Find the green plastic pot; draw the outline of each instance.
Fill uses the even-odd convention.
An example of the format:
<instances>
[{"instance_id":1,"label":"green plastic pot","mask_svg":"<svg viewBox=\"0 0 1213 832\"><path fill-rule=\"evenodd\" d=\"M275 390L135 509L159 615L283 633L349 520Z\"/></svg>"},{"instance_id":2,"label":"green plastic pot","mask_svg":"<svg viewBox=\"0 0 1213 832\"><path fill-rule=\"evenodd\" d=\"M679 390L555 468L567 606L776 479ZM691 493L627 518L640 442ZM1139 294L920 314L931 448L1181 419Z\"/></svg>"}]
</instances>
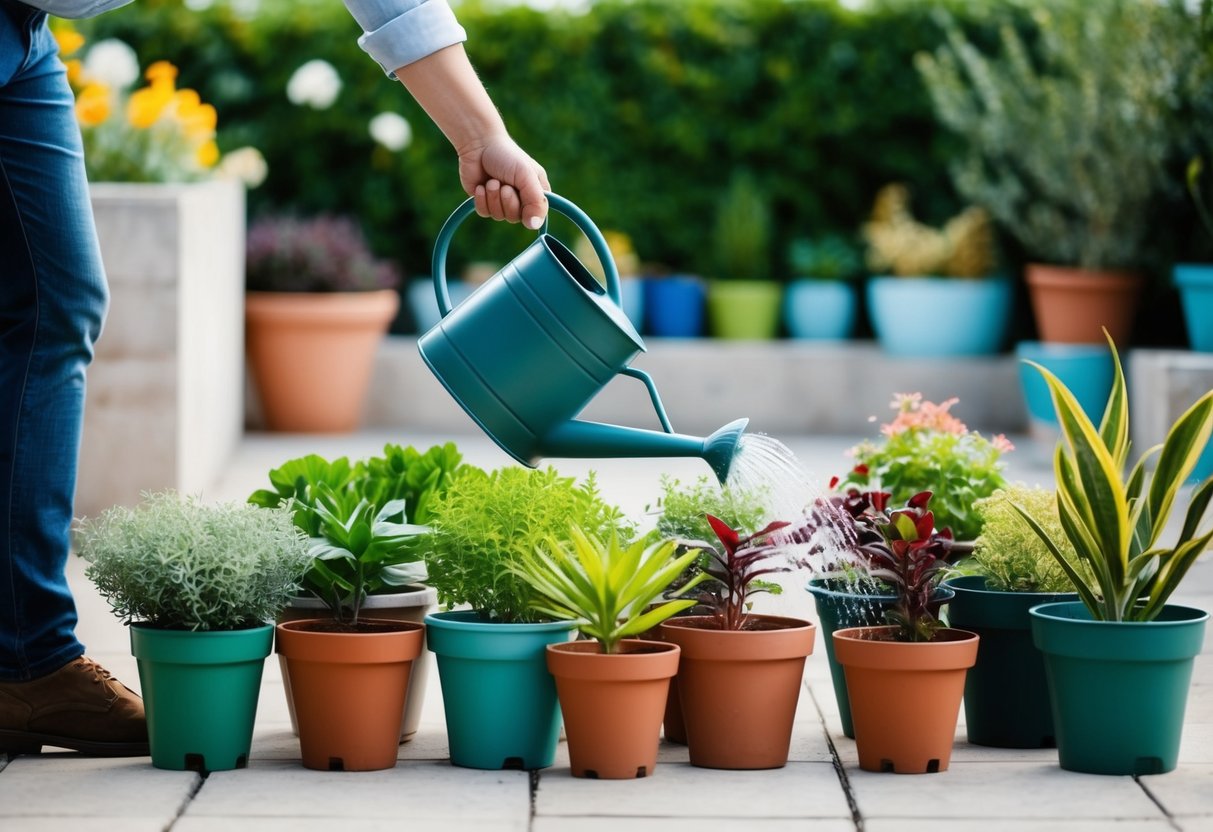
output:
<instances>
[{"instance_id":1,"label":"green plastic pot","mask_svg":"<svg viewBox=\"0 0 1213 832\"><path fill-rule=\"evenodd\" d=\"M860 594L842 588L834 581L812 579L806 588L815 599L819 622L824 640L833 686L845 736L854 739L855 735L844 669L836 660L832 635L835 631L847 628L877 626L885 623L885 613L896 602L896 596ZM932 595L932 609L935 615L955 595L952 589L940 585Z\"/></svg>"},{"instance_id":2,"label":"green plastic pot","mask_svg":"<svg viewBox=\"0 0 1213 832\"><path fill-rule=\"evenodd\" d=\"M130 629L132 653L136 658L147 718L152 766L172 770L217 771L245 768L249 755L264 662L272 647L273 625L244 630L222 631L165 630L135 623Z\"/></svg>"},{"instance_id":3,"label":"green plastic pot","mask_svg":"<svg viewBox=\"0 0 1213 832\"><path fill-rule=\"evenodd\" d=\"M1116 775L1162 774L1176 768L1193 660L1200 653L1208 614L1201 610L1175 605L1165 605L1157 619L1149 622L1095 622L1082 602L1044 604L1030 609L1033 639L1044 656L1061 768L1072 771Z\"/></svg>"},{"instance_id":4,"label":"green plastic pot","mask_svg":"<svg viewBox=\"0 0 1213 832\"><path fill-rule=\"evenodd\" d=\"M977 633L980 637L976 663L966 677L964 701L968 739L972 744L1005 748L1053 748L1056 744L1043 658L1032 642L1030 608L1045 603L1078 600L1075 593L1010 592L987 589L985 576L965 576L948 580L944 584L956 592L947 612L951 626Z\"/></svg>"},{"instance_id":5,"label":"green plastic pot","mask_svg":"<svg viewBox=\"0 0 1213 832\"><path fill-rule=\"evenodd\" d=\"M733 280L718 280L710 283L708 295L708 313L711 332L715 337L738 340L770 340L778 334L782 308L782 285L773 281Z\"/></svg>"},{"instance_id":6,"label":"green plastic pot","mask_svg":"<svg viewBox=\"0 0 1213 832\"><path fill-rule=\"evenodd\" d=\"M566 621L519 624L485 622L474 610L430 614L426 617L428 648L436 655L444 705L451 761L453 765L478 769L538 769L553 765L560 725L560 714L554 680L547 669L545 646L570 640L574 624Z\"/></svg>"}]
</instances>

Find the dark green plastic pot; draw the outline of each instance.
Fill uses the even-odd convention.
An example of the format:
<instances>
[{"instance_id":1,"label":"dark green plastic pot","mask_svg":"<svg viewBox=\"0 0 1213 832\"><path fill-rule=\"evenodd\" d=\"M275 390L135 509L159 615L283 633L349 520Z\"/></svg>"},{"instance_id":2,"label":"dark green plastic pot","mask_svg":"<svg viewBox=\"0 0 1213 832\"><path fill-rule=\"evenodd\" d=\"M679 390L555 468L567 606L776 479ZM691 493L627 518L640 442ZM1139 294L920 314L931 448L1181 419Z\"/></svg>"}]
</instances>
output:
<instances>
[{"instance_id":1,"label":"dark green plastic pot","mask_svg":"<svg viewBox=\"0 0 1213 832\"><path fill-rule=\"evenodd\" d=\"M896 601L895 595L867 595L841 589L837 582L813 578L806 588L814 597L844 734L849 738L855 738L844 668L836 661L832 635L837 630L855 627L885 625L885 613ZM932 608L935 615L953 597L954 591L941 585L932 596Z\"/></svg>"},{"instance_id":2,"label":"dark green plastic pot","mask_svg":"<svg viewBox=\"0 0 1213 832\"><path fill-rule=\"evenodd\" d=\"M272 647L273 625L244 630L220 631L163 630L136 623L130 629L132 652L137 661L147 718L152 765L158 768L174 770L216 771L243 768L247 765L264 663Z\"/></svg>"},{"instance_id":3,"label":"dark green plastic pot","mask_svg":"<svg viewBox=\"0 0 1213 832\"><path fill-rule=\"evenodd\" d=\"M1045 603L1077 600L1076 593L1043 593L988 590L984 576L963 576L944 582L957 593L949 605L948 615L951 626L974 632L980 636L976 666L970 669L966 678L964 701L968 740L977 745L1007 748L1050 748L1056 745L1043 658L1032 642L1030 608Z\"/></svg>"},{"instance_id":4,"label":"dark green plastic pot","mask_svg":"<svg viewBox=\"0 0 1213 832\"><path fill-rule=\"evenodd\" d=\"M1174 605L1165 606L1156 620L1149 622L1094 622L1082 602L1044 604L1030 609L1033 640L1044 656L1061 768L1073 771L1117 775L1157 774L1173 770L1177 764L1185 709L1194 658L1200 653L1208 614L1197 609Z\"/></svg>"},{"instance_id":5,"label":"dark green plastic pot","mask_svg":"<svg viewBox=\"0 0 1213 832\"><path fill-rule=\"evenodd\" d=\"M532 770L553 765L559 733L560 715L554 680L547 669L545 646L570 640L574 624L566 621L520 624L484 622L475 611L434 613L425 617L428 647L436 656L444 704L451 763L463 767L493 770L507 768Z\"/></svg>"}]
</instances>

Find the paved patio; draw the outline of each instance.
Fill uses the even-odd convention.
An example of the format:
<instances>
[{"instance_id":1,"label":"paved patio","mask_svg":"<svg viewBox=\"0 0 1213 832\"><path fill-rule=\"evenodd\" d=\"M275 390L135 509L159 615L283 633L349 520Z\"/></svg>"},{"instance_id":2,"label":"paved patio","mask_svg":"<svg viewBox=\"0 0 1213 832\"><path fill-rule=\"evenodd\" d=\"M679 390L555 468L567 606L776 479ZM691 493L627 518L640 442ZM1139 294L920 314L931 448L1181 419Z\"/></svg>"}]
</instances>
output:
<instances>
[{"instance_id":1,"label":"paved patio","mask_svg":"<svg viewBox=\"0 0 1213 832\"><path fill-rule=\"evenodd\" d=\"M433 673L418 737L401 748L397 768L374 773L332 773L303 770L289 723L277 662L266 662L250 766L245 770L202 775L153 769L146 758L104 760L64 753L0 761L0 830L22 832L110 830L196 832L246 830L398 830L578 832L665 830L782 832L786 830L893 832L984 830L1064 830L1068 832L1213 831L1213 639L1196 665L1178 771L1140 778L1072 774L1058 769L1055 750L1015 751L973 747L966 742L962 714L950 770L937 775L905 776L859 772L853 743L842 735L821 639L808 663L789 765L780 771L732 772L691 768L684 747L663 744L658 768L650 778L631 781L588 781L571 778L563 748L555 766L534 774L514 771L486 772L454 768L447 759L440 690ZM288 458L310 452L358 457L377 452L386 440L428 446L442 437L370 432L347 437L247 436L226 475L205 498L242 499L265 482L265 472ZM604 495L638 518L657 497L659 472L692 479L708 470L696 460L555 462L560 471L577 475L596 469ZM71 575L81 611L80 633L90 652L134 688L139 681L125 631L83 576L83 564L73 559ZM819 481L843 469L851 437L784 438ZM1048 482L1047 449L1022 439L1009 459L1011 479ZM1208 555L1194 568L1178 601L1213 610L1213 562ZM508 461L487 439L455 437L467 460L488 468ZM808 593L791 591L763 607L817 619Z\"/></svg>"}]
</instances>

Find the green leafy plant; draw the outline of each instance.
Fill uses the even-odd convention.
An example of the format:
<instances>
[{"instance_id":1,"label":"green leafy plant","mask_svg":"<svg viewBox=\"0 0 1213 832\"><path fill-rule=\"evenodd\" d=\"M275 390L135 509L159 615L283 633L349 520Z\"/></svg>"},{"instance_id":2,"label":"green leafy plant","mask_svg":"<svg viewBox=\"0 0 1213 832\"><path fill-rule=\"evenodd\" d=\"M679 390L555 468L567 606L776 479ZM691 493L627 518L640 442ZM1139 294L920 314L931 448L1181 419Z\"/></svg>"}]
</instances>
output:
<instances>
[{"instance_id":1,"label":"green leafy plant","mask_svg":"<svg viewBox=\"0 0 1213 832\"><path fill-rule=\"evenodd\" d=\"M937 524L942 528L949 528L958 540L973 540L981 533L982 521L973 504L1006 485L1001 456L1014 448L1002 434L988 439L969 429L948 411L958 400L954 398L938 404L923 400L919 393L896 395L891 406L898 414L893 422L881 426L882 441L864 441L850 450L856 464L844 477L831 479L830 487L843 491L852 488L862 491L876 489L890 492L894 502L905 502L919 492L930 491L934 496L933 508Z\"/></svg>"},{"instance_id":2,"label":"green leafy plant","mask_svg":"<svg viewBox=\"0 0 1213 832\"><path fill-rule=\"evenodd\" d=\"M718 205L714 238L717 261L713 272L722 278L764 280L770 279L771 210L767 199L750 173L742 171L734 174Z\"/></svg>"},{"instance_id":3,"label":"green leafy plant","mask_svg":"<svg viewBox=\"0 0 1213 832\"><path fill-rule=\"evenodd\" d=\"M442 497L432 504L430 524L434 532L427 537L425 557L430 585L437 589L439 602L448 607L467 603L488 621L521 622L536 620L541 614L533 606L536 596L532 586L512 568L540 545L570 541L570 528L577 525L587 535L603 541L616 534L624 544L631 539L634 530L617 509L602 500L592 473L582 484L558 474L554 468L535 470L512 466L488 472L469 467L460 472Z\"/></svg>"},{"instance_id":4,"label":"green leafy plant","mask_svg":"<svg viewBox=\"0 0 1213 832\"><path fill-rule=\"evenodd\" d=\"M613 533L606 540L588 535L580 528L573 526L567 540L552 540L528 553L511 566L511 571L528 584L539 595L533 606L540 614L555 619L573 620L583 634L598 641L604 654L617 653L621 639L648 631L678 612L695 605L692 599L668 600L653 606L671 584L699 554L695 549L675 557L675 543L671 540L656 542L647 537L625 546ZM694 583L684 586L683 593L693 587Z\"/></svg>"},{"instance_id":5,"label":"green leafy plant","mask_svg":"<svg viewBox=\"0 0 1213 832\"><path fill-rule=\"evenodd\" d=\"M462 457L455 444L449 442L428 448L424 453L411 446L386 444L382 456L374 457L360 463L355 474L359 492L379 508L391 501L401 499L405 501L407 523L427 524L431 516L431 508L453 481L460 469Z\"/></svg>"},{"instance_id":6,"label":"green leafy plant","mask_svg":"<svg viewBox=\"0 0 1213 832\"><path fill-rule=\"evenodd\" d=\"M1213 529L1200 529L1213 495L1213 476L1195 488L1179 536L1162 541L1168 520L1182 486L1194 468L1213 431L1213 390L1200 397L1171 427L1163 443L1144 452L1125 476L1130 447L1128 402L1123 371L1114 343L1108 339L1115 367L1113 386L1098 429L1091 421L1068 388L1048 369L1032 363L1047 382L1062 433L1053 457L1057 487L1057 509L1065 537L1091 574L1083 575L1070 564L1060 542L1034 514L1020 505L1016 507L1072 580L1077 591L1095 619L1113 621L1148 621L1156 618L1193 563L1213 539ZM1153 475L1146 474L1146 463L1157 454Z\"/></svg>"},{"instance_id":7,"label":"green leafy plant","mask_svg":"<svg viewBox=\"0 0 1213 832\"><path fill-rule=\"evenodd\" d=\"M1086 571L1066 539L1056 509L1056 495L1054 491L1014 483L975 503L975 508L982 520L982 531L976 542L970 564L960 564L962 569L972 568L973 572L985 576L987 588L1002 591L1049 593L1074 592L1072 581L1044 543L1020 515L1014 506L1019 505L1039 521L1074 568L1081 572Z\"/></svg>"},{"instance_id":8,"label":"green leafy plant","mask_svg":"<svg viewBox=\"0 0 1213 832\"><path fill-rule=\"evenodd\" d=\"M148 493L136 508L113 507L96 518L79 520L75 528L77 552L90 563L85 572L108 602L116 615L128 622L138 620L162 629L223 630L258 627L272 621L294 592L311 558L306 540L285 509L267 509L240 503L205 504L194 498L182 498L173 492Z\"/></svg>"},{"instance_id":9,"label":"green leafy plant","mask_svg":"<svg viewBox=\"0 0 1213 832\"><path fill-rule=\"evenodd\" d=\"M833 280L851 280L859 277L863 270L863 261L858 247L850 238L836 234L827 234L816 238L800 237L791 242L788 253L789 266L793 276L806 279Z\"/></svg>"}]
</instances>

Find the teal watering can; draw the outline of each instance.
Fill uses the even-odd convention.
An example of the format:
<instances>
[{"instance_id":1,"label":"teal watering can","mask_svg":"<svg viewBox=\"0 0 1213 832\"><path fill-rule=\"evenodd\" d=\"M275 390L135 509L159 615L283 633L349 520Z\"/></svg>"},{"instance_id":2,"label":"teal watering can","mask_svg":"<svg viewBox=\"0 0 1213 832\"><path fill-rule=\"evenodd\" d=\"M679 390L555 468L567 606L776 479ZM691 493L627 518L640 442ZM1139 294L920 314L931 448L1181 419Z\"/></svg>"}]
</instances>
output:
<instances>
[{"instance_id":1,"label":"teal watering can","mask_svg":"<svg viewBox=\"0 0 1213 832\"><path fill-rule=\"evenodd\" d=\"M458 207L443 226L436 241L433 259L433 279L442 320L419 339L421 357L456 401L507 454L533 468L544 457L703 457L723 483L727 476L747 419L732 422L706 438L674 433L651 377L627 365L645 346L621 308L619 276L607 243L593 222L569 200L547 193L548 205L573 221L588 237L606 273L605 290L568 248L548 233L546 220L535 241L457 307L452 310L446 276L447 251L455 230L475 209L471 198ZM576 416L605 385L621 373L645 384L664 432L577 420Z\"/></svg>"}]
</instances>

